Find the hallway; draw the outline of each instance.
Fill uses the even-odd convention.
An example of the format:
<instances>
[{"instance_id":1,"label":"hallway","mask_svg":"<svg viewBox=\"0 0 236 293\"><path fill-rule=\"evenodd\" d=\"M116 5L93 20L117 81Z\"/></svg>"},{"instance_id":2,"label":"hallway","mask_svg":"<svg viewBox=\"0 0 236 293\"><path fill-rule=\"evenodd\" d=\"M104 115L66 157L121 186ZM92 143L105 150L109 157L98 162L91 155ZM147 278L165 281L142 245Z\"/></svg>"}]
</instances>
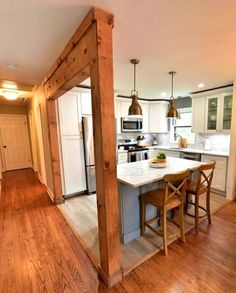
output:
<instances>
[{"instance_id":1,"label":"hallway","mask_svg":"<svg viewBox=\"0 0 236 293\"><path fill-rule=\"evenodd\" d=\"M205 220L200 226L200 231L198 236L193 229L186 236L186 242L184 246L179 240L169 245L169 256L165 257L161 252L125 277L124 281L109 290L98 280L97 273L81 246L75 235L65 220L57 207L52 204L44 188L30 169L20 170L5 173L2 182L2 191L0 197L0 292L51 292L86 292L90 293L101 292L189 292L235 292L236 274L236 203L234 202L228 205L212 217L213 226L208 226Z\"/></svg>"},{"instance_id":2,"label":"hallway","mask_svg":"<svg viewBox=\"0 0 236 293\"><path fill-rule=\"evenodd\" d=\"M98 285L97 276L96 271L84 252L72 231L62 216L57 207L53 205L44 188L38 180L35 174L29 169L4 173L2 184L2 192L0 198L0 221L1 225L0 236L0 292L89 292L93 292L94 284Z\"/></svg>"}]
</instances>

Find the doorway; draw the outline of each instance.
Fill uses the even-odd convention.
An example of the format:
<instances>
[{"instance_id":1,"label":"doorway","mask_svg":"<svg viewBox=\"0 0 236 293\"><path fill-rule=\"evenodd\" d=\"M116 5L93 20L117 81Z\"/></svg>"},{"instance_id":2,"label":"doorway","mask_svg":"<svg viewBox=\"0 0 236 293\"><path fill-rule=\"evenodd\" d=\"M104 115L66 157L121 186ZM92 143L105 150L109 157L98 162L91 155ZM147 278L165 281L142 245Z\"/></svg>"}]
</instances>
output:
<instances>
[{"instance_id":1,"label":"doorway","mask_svg":"<svg viewBox=\"0 0 236 293\"><path fill-rule=\"evenodd\" d=\"M0 115L0 126L1 148L1 152L3 164L3 171L15 170L20 169L32 167L32 164L30 148L28 128L27 122L26 115Z\"/></svg>"}]
</instances>

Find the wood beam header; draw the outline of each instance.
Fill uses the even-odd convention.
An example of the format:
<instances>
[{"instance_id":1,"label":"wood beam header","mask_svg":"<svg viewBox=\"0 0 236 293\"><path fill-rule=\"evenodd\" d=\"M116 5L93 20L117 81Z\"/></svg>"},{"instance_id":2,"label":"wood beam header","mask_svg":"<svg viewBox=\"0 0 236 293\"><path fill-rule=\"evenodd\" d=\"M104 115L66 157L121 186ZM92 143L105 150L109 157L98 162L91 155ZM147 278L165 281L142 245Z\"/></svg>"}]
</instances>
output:
<instances>
[{"instance_id":1,"label":"wood beam header","mask_svg":"<svg viewBox=\"0 0 236 293\"><path fill-rule=\"evenodd\" d=\"M73 35L70 40L49 70L44 79L44 84L46 84L52 76L66 59L68 55L78 43L82 37L86 32L92 25L95 22L101 22L113 27L114 27L114 16L111 14L107 13L102 10L98 8L92 8L82 22Z\"/></svg>"}]
</instances>

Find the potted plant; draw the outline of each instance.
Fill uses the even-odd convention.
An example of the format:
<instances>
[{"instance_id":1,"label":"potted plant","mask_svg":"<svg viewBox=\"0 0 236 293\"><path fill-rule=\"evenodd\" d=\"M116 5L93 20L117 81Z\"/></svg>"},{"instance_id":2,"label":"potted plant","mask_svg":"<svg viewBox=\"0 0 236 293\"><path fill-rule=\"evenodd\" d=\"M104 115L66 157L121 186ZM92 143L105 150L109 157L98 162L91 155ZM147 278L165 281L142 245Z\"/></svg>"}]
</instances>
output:
<instances>
[{"instance_id":1,"label":"potted plant","mask_svg":"<svg viewBox=\"0 0 236 293\"><path fill-rule=\"evenodd\" d=\"M151 167L162 168L166 167L166 154L163 152L159 152L156 157L151 159L149 162L149 163Z\"/></svg>"}]
</instances>

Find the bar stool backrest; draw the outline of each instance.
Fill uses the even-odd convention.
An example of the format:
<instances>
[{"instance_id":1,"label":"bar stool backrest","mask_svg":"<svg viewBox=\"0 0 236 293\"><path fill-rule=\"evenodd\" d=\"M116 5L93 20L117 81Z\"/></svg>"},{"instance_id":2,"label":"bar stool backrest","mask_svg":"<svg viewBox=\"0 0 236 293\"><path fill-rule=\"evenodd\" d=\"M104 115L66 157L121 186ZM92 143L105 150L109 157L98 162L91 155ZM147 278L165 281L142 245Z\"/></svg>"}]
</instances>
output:
<instances>
[{"instance_id":1,"label":"bar stool backrest","mask_svg":"<svg viewBox=\"0 0 236 293\"><path fill-rule=\"evenodd\" d=\"M212 163L205 164L199 167L198 169L199 173L197 183L196 192L197 192L203 187L208 189L209 190L211 186L212 181L214 173L214 169L215 169L216 162L212 162Z\"/></svg>"},{"instance_id":2,"label":"bar stool backrest","mask_svg":"<svg viewBox=\"0 0 236 293\"><path fill-rule=\"evenodd\" d=\"M181 201L182 201L185 194L187 185L187 180L188 182L189 178L190 171L188 170L182 172L173 174L168 174L164 176L165 188L165 193L164 204L167 204L170 199L175 196L178 196Z\"/></svg>"}]
</instances>

